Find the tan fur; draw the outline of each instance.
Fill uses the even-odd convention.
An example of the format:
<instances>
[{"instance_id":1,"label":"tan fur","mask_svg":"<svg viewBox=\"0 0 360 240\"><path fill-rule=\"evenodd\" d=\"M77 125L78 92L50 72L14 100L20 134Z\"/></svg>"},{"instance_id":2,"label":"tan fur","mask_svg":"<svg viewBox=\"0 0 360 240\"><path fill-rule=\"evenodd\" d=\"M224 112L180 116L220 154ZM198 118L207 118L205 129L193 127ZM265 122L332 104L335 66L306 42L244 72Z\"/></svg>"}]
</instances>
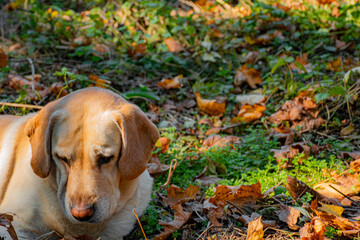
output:
<instances>
[{"instance_id":1,"label":"tan fur","mask_svg":"<svg viewBox=\"0 0 360 240\"><path fill-rule=\"evenodd\" d=\"M11 212L15 214L14 226L19 233L20 238L33 238L54 231L70 239L86 234L96 239L120 239L130 232L135 222L135 217L132 212L135 207L137 214L142 214L150 200L152 180L146 169L147 162L159 136L157 129L137 106L129 103L111 91L95 88L88 88L71 94L46 106L36 114L20 117L0 116L0 212ZM81 221L75 219L70 210L74 206L89 206L94 205L94 213L89 220ZM99 165L101 156L112 156L110 162ZM65 157L69 163L64 162Z\"/></svg>"}]
</instances>

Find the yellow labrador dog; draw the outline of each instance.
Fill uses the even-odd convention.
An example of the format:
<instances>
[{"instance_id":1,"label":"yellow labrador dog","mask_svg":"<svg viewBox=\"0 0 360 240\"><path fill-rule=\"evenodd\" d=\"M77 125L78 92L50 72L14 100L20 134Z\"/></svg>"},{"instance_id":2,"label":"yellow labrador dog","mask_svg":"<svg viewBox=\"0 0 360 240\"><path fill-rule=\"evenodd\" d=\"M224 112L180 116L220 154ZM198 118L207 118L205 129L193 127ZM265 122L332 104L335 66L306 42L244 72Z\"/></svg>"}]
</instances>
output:
<instances>
[{"instance_id":1,"label":"yellow labrador dog","mask_svg":"<svg viewBox=\"0 0 360 240\"><path fill-rule=\"evenodd\" d=\"M97 88L89 88L72 93L63 98L48 104L39 112L22 117L12 116L0 116L0 213L11 213L15 214L13 223L20 239L34 239L50 232L56 232L68 239L74 239L85 234L95 239L121 239L131 231L136 221L133 209L139 214L143 213L151 198L152 179L146 169L147 163L159 135L158 130L138 107L128 102L113 92Z\"/></svg>"}]
</instances>

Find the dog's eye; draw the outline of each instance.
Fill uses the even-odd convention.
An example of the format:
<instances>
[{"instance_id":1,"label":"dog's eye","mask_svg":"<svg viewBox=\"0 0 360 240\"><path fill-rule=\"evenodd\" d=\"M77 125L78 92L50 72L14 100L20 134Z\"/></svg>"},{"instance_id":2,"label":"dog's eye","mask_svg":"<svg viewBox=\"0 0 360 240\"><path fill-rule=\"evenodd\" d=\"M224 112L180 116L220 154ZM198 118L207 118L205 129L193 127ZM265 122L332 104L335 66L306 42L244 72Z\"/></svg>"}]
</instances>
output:
<instances>
[{"instance_id":1,"label":"dog's eye","mask_svg":"<svg viewBox=\"0 0 360 240\"><path fill-rule=\"evenodd\" d=\"M105 164L106 164L111 161L111 158L112 160L113 156L100 156L98 160L98 162L99 166Z\"/></svg>"},{"instance_id":2,"label":"dog's eye","mask_svg":"<svg viewBox=\"0 0 360 240\"><path fill-rule=\"evenodd\" d=\"M59 159L59 160L64 162L65 163L69 165L69 161L66 157L62 157L58 155L56 155L57 159Z\"/></svg>"}]
</instances>

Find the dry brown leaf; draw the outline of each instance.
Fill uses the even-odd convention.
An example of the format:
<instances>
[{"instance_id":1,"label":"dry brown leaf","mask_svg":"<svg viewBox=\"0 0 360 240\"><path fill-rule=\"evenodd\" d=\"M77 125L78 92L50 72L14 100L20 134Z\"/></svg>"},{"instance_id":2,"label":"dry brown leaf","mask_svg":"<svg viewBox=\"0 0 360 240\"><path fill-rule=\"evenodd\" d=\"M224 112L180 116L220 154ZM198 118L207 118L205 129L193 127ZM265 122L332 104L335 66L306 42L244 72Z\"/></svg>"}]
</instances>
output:
<instances>
[{"instance_id":1,"label":"dry brown leaf","mask_svg":"<svg viewBox=\"0 0 360 240\"><path fill-rule=\"evenodd\" d=\"M244 104L239 111L236 121L241 122L243 121L248 123L256 120L260 118L265 110L266 110L265 104L255 104L251 105L247 104Z\"/></svg>"},{"instance_id":2,"label":"dry brown leaf","mask_svg":"<svg viewBox=\"0 0 360 240\"><path fill-rule=\"evenodd\" d=\"M243 206L245 204L249 203L254 204L258 198L262 197L261 190L261 186L260 182L255 183L257 184L248 185L230 186L220 185L215 188L215 196L209 198L209 202L219 207L225 206L226 203L229 202L239 207Z\"/></svg>"},{"instance_id":3,"label":"dry brown leaf","mask_svg":"<svg viewBox=\"0 0 360 240\"><path fill-rule=\"evenodd\" d=\"M168 90L169 89L179 89L181 86L180 79L184 78L182 74L179 75L171 79L163 79L157 84L159 88L160 87Z\"/></svg>"},{"instance_id":4,"label":"dry brown leaf","mask_svg":"<svg viewBox=\"0 0 360 240\"><path fill-rule=\"evenodd\" d=\"M359 159L356 160L351 162L350 164L350 168L355 172L360 172L360 156Z\"/></svg>"},{"instance_id":5,"label":"dry brown leaf","mask_svg":"<svg viewBox=\"0 0 360 240\"><path fill-rule=\"evenodd\" d=\"M334 204L339 204L340 201L334 198L329 197L322 194L308 186L303 182L295 178L288 175L287 177L287 181L286 188L294 200L298 200L300 198L307 192L319 200L322 201L328 202Z\"/></svg>"},{"instance_id":6,"label":"dry brown leaf","mask_svg":"<svg viewBox=\"0 0 360 240\"><path fill-rule=\"evenodd\" d=\"M308 62L308 57L307 53L303 53L301 56L297 56L295 61L299 63L303 66L304 66L304 67L307 72L311 71L313 67L312 67L311 63ZM292 69L295 69L299 71L301 74L302 72L302 70L297 67L294 63L292 63L288 66Z\"/></svg>"},{"instance_id":7,"label":"dry brown leaf","mask_svg":"<svg viewBox=\"0 0 360 240\"><path fill-rule=\"evenodd\" d=\"M214 135L205 139L202 146L202 150L215 146L219 147L223 147L227 145L239 144L241 143L241 139L239 137L233 136L228 136L222 137L219 135Z\"/></svg>"},{"instance_id":8,"label":"dry brown leaf","mask_svg":"<svg viewBox=\"0 0 360 240\"><path fill-rule=\"evenodd\" d=\"M109 55L111 51L109 47L107 45L103 44L96 43L92 48L95 52L92 52L92 55L97 56L107 56Z\"/></svg>"},{"instance_id":9,"label":"dry brown leaf","mask_svg":"<svg viewBox=\"0 0 360 240\"><path fill-rule=\"evenodd\" d=\"M89 80L93 81L94 83L91 84L87 87L94 87L107 88L108 86L111 82L109 80L101 79L96 75L89 75Z\"/></svg>"},{"instance_id":10,"label":"dry brown leaf","mask_svg":"<svg viewBox=\"0 0 360 240\"><path fill-rule=\"evenodd\" d=\"M168 38L164 40L165 43L168 48L169 51L172 52L179 52L183 50L184 49L182 45L176 40L172 38Z\"/></svg>"},{"instance_id":11,"label":"dry brown leaf","mask_svg":"<svg viewBox=\"0 0 360 240\"><path fill-rule=\"evenodd\" d=\"M61 97L68 95L68 91L64 88L63 84L59 82L55 83L53 83L50 88L53 93L57 96L59 95Z\"/></svg>"},{"instance_id":12,"label":"dry brown leaf","mask_svg":"<svg viewBox=\"0 0 360 240\"><path fill-rule=\"evenodd\" d=\"M196 101L198 106L200 110L210 115L220 115L224 113L225 112L226 102L226 98L216 99L212 100L206 99L201 98L201 97L200 93L196 93Z\"/></svg>"},{"instance_id":13,"label":"dry brown leaf","mask_svg":"<svg viewBox=\"0 0 360 240\"><path fill-rule=\"evenodd\" d=\"M329 62L326 66L327 69L331 71L338 72L347 71L351 69L352 67L356 66L356 65L353 58L341 59L339 56L338 58L334 60Z\"/></svg>"},{"instance_id":14,"label":"dry brown leaf","mask_svg":"<svg viewBox=\"0 0 360 240\"><path fill-rule=\"evenodd\" d=\"M0 49L0 68L2 67L6 67L8 61L8 57L3 49Z\"/></svg>"},{"instance_id":15,"label":"dry brown leaf","mask_svg":"<svg viewBox=\"0 0 360 240\"><path fill-rule=\"evenodd\" d=\"M147 169L150 175L154 176L155 177L159 175L161 175L167 173L169 166L165 164L161 164L158 157L152 157L151 159L150 157L149 163L147 165Z\"/></svg>"},{"instance_id":16,"label":"dry brown leaf","mask_svg":"<svg viewBox=\"0 0 360 240\"><path fill-rule=\"evenodd\" d=\"M256 212L252 212L254 213L251 213L251 216L247 215L242 215L236 219L240 221L247 227L250 222L255 220L262 216ZM271 227L275 228L276 226L277 228L277 224L276 220L267 220L261 219L261 223L263 224L264 228Z\"/></svg>"},{"instance_id":17,"label":"dry brown leaf","mask_svg":"<svg viewBox=\"0 0 360 240\"><path fill-rule=\"evenodd\" d=\"M144 55L146 53L147 47L145 43L139 43L133 42L131 48L128 48L126 53L132 57L137 58Z\"/></svg>"},{"instance_id":18,"label":"dry brown leaf","mask_svg":"<svg viewBox=\"0 0 360 240\"><path fill-rule=\"evenodd\" d=\"M300 229L296 224L301 212L299 210L289 206L283 205L281 203L280 208L279 212L278 210L277 212L279 219L280 220L286 223L287 223L288 227L293 230L297 230Z\"/></svg>"},{"instance_id":19,"label":"dry brown leaf","mask_svg":"<svg viewBox=\"0 0 360 240\"><path fill-rule=\"evenodd\" d=\"M322 219L318 217L314 217L310 223L306 223L299 231L301 240L327 240L327 238L325 238L325 235L326 225Z\"/></svg>"},{"instance_id":20,"label":"dry brown leaf","mask_svg":"<svg viewBox=\"0 0 360 240\"><path fill-rule=\"evenodd\" d=\"M193 212L187 212L183 211L181 204L178 204L172 207L175 213L174 216L174 220L171 222L165 222L160 220L159 223L161 225L164 227L164 232L163 232L159 234L154 237L154 240L164 240L173 232L177 230L188 221L192 213Z\"/></svg>"},{"instance_id":21,"label":"dry brown leaf","mask_svg":"<svg viewBox=\"0 0 360 240\"><path fill-rule=\"evenodd\" d=\"M201 193L200 192L200 187L196 185L191 185L186 189L180 188L173 185L170 186L170 187L166 189L167 191L167 196L164 200L164 203L169 206L174 206L174 205L183 203L188 201L192 201L196 199L196 195Z\"/></svg>"},{"instance_id":22,"label":"dry brown leaf","mask_svg":"<svg viewBox=\"0 0 360 240\"><path fill-rule=\"evenodd\" d=\"M28 89L31 89L32 82L23 77L19 75L12 74L8 74L7 79L8 77L8 86L14 89L19 90L21 90L26 84L28 87ZM37 90L37 91L46 89L47 88L43 85L39 83L35 83L35 90Z\"/></svg>"},{"instance_id":23,"label":"dry brown leaf","mask_svg":"<svg viewBox=\"0 0 360 240\"><path fill-rule=\"evenodd\" d=\"M76 37L71 43L71 47L87 46L91 44L91 38L90 38L83 36L78 36L80 37Z\"/></svg>"},{"instance_id":24,"label":"dry brown leaf","mask_svg":"<svg viewBox=\"0 0 360 240\"><path fill-rule=\"evenodd\" d=\"M246 240L262 240L264 235L263 226L263 225L261 222L261 217L259 217L259 218L255 220L250 222L248 225L247 235Z\"/></svg>"},{"instance_id":25,"label":"dry brown leaf","mask_svg":"<svg viewBox=\"0 0 360 240\"><path fill-rule=\"evenodd\" d=\"M355 128L355 125L351 124L345 127L340 131L340 135L343 136L347 136L351 134L353 131L354 133Z\"/></svg>"},{"instance_id":26,"label":"dry brown leaf","mask_svg":"<svg viewBox=\"0 0 360 240\"><path fill-rule=\"evenodd\" d=\"M344 231L347 230L360 230L360 223L359 221L355 221L342 217L338 217L332 214L321 212L318 211L314 209L314 211L316 214L318 216L328 224L331 225L331 226Z\"/></svg>"},{"instance_id":27,"label":"dry brown leaf","mask_svg":"<svg viewBox=\"0 0 360 240\"><path fill-rule=\"evenodd\" d=\"M196 181L202 186L206 186L208 187L213 184L218 184L218 182L222 180L221 178L208 176L202 176L196 179Z\"/></svg>"},{"instance_id":28,"label":"dry brown leaf","mask_svg":"<svg viewBox=\"0 0 360 240\"><path fill-rule=\"evenodd\" d=\"M238 68L238 69L235 75L234 82L235 86L239 86L240 85L244 82L246 81L251 88L255 89L257 85L262 83L261 73L258 71L252 68L248 68L246 64L245 63L242 67Z\"/></svg>"}]
</instances>

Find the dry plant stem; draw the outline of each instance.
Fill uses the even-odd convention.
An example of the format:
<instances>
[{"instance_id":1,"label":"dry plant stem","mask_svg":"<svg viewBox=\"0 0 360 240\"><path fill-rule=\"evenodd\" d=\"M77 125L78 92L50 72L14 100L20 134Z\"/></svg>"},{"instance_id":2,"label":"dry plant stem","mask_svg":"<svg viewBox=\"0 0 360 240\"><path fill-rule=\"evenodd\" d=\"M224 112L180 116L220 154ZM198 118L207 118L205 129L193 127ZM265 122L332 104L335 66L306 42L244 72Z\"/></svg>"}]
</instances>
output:
<instances>
[{"instance_id":1,"label":"dry plant stem","mask_svg":"<svg viewBox=\"0 0 360 240\"><path fill-rule=\"evenodd\" d=\"M172 176L174 172L177 165L177 160L175 159L174 158L171 162L169 169L169 172L167 180L163 186L161 187L164 188L170 183L170 181Z\"/></svg>"},{"instance_id":2,"label":"dry plant stem","mask_svg":"<svg viewBox=\"0 0 360 240\"><path fill-rule=\"evenodd\" d=\"M145 240L147 240L147 239L146 235L144 231L141 223L138 216L135 211L135 207L133 210L133 212L136 217L141 229L143 234L145 238Z\"/></svg>"},{"instance_id":3,"label":"dry plant stem","mask_svg":"<svg viewBox=\"0 0 360 240\"><path fill-rule=\"evenodd\" d=\"M26 108L37 109L41 109L44 107L42 106L32 105L26 104L10 103L4 102L0 102L0 105L5 106L15 107Z\"/></svg>"},{"instance_id":4,"label":"dry plant stem","mask_svg":"<svg viewBox=\"0 0 360 240\"><path fill-rule=\"evenodd\" d=\"M199 236L196 240L199 240L201 236L205 234L209 229L213 227L211 224L210 226L205 229Z\"/></svg>"},{"instance_id":5,"label":"dry plant stem","mask_svg":"<svg viewBox=\"0 0 360 240\"><path fill-rule=\"evenodd\" d=\"M329 185L330 187L343 196L349 200L356 205L359 206L359 203L358 203L349 197L347 196L343 193L334 187L335 186Z\"/></svg>"},{"instance_id":6,"label":"dry plant stem","mask_svg":"<svg viewBox=\"0 0 360 240\"><path fill-rule=\"evenodd\" d=\"M35 82L34 76L35 78L35 68L33 62L31 58L27 58L27 59L29 62L31 66L32 78L31 84L32 88L32 90L35 94L35 84L34 80Z\"/></svg>"}]
</instances>

